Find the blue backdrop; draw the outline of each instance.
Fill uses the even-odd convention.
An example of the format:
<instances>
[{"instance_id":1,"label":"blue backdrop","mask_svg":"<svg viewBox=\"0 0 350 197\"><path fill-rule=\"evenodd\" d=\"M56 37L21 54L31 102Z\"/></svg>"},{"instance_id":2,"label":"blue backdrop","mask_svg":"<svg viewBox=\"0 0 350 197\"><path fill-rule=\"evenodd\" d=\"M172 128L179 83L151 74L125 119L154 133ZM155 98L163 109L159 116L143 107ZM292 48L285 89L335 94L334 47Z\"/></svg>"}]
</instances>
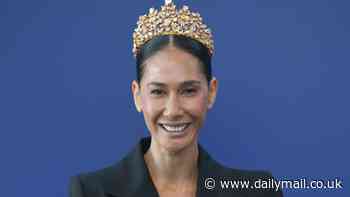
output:
<instances>
[{"instance_id":1,"label":"blue backdrop","mask_svg":"<svg viewBox=\"0 0 350 197\"><path fill-rule=\"evenodd\" d=\"M214 33L216 50L213 62L214 72L220 83L218 97L214 109L210 112L205 126L201 132L200 141L212 156L227 166L246 169L268 169L279 179L305 178L312 179L331 179L338 178L342 180L344 188L336 190L284 190L286 197L350 196L349 186L350 176L349 140L350 126L350 68L350 1L324 0L300 0L296 1L268 0L251 1L175 0L178 5L188 4L192 10L199 11ZM113 1L109 0L55 0L0 0L0 171L0 196L67 196L68 178L80 172L98 169L113 163L123 157L141 137L147 135L142 116L134 109L129 83L135 78L135 64L132 55L132 33L139 15L143 14L152 6L158 7L162 4L161 0L148 1L144 0Z\"/></svg>"}]
</instances>

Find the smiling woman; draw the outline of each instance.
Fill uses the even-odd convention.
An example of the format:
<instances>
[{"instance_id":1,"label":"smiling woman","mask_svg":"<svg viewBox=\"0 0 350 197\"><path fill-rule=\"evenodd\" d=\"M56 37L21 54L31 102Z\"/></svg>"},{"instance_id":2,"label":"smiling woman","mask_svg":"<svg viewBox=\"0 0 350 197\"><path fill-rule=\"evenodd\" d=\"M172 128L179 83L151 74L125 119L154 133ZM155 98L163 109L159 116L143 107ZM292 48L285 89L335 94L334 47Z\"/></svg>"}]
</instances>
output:
<instances>
[{"instance_id":1,"label":"smiling woman","mask_svg":"<svg viewBox=\"0 0 350 197\"><path fill-rule=\"evenodd\" d=\"M134 34L134 54L136 58L137 72L137 79L132 82L131 86L135 105L138 111L143 114L145 122L150 133L150 137L142 139L135 149L122 160L115 165L93 172L82 174L72 178L70 196L72 197L115 196L119 197L130 196L191 196L282 196L280 191L276 192L272 189L242 188L232 188L229 192L220 187L214 188L212 184L208 185L208 179L218 181L226 179L241 181L268 180L272 179L271 175L265 172L237 170L225 167L214 160L209 155L198 143L199 132L205 120L208 110L212 108L217 94L218 82L211 72L211 57L213 53L213 43L210 31L203 23L199 14L191 13L187 7L177 10L172 2L168 0L159 12L151 9L149 15L141 16Z\"/></svg>"},{"instance_id":2,"label":"smiling woman","mask_svg":"<svg viewBox=\"0 0 350 197\"><path fill-rule=\"evenodd\" d=\"M144 46L149 50L145 52L141 50L137 58L147 56L138 66L139 77L138 81L133 81L132 88L136 106L138 110L143 112L144 118L152 137L151 150L174 152L179 152L185 149L196 147L198 132L205 118L207 111L214 103L217 89L217 81L215 78L211 79L211 73L208 73L210 66L201 61L201 56L206 56L208 60L210 57L207 49L199 43L189 38L177 36L165 36L155 38ZM186 48L180 43L195 43Z\"/></svg>"}]
</instances>

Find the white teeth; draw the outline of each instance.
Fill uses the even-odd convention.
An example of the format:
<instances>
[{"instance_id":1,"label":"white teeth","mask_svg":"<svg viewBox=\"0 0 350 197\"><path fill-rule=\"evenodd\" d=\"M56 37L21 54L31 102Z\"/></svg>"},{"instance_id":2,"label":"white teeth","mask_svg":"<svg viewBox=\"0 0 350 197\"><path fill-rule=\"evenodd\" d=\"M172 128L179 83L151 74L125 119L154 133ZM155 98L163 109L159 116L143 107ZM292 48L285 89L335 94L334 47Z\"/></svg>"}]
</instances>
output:
<instances>
[{"instance_id":1,"label":"white teeth","mask_svg":"<svg viewBox=\"0 0 350 197\"><path fill-rule=\"evenodd\" d=\"M172 132L180 132L184 130L187 126L189 124L177 125L178 126L168 125L162 124L163 128L165 128L167 131Z\"/></svg>"}]
</instances>

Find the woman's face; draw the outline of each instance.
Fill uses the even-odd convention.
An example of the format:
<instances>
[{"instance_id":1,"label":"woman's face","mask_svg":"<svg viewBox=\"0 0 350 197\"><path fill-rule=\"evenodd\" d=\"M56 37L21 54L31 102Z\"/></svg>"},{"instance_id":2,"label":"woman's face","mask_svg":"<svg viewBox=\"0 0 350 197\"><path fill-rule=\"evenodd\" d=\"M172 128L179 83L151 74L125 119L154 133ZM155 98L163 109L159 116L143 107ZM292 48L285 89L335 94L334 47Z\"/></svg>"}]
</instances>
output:
<instances>
[{"instance_id":1,"label":"woman's face","mask_svg":"<svg viewBox=\"0 0 350 197\"><path fill-rule=\"evenodd\" d=\"M152 143L156 143L161 148L173 152L177 152L191 145L197 144L197 138L199 130L203 124L207 111L213 104L215 99L217 87L217 83L216 79L211 80L209 87L205 76L200 67L200 63L198 59L192 55L180 49L169 46L156 53L145 61L144 66L144 72L140 84L133 80L132 89L136 106L138 110L143 112L145 122L149 130L152 137Z\"/></svg>"}]
</instances>

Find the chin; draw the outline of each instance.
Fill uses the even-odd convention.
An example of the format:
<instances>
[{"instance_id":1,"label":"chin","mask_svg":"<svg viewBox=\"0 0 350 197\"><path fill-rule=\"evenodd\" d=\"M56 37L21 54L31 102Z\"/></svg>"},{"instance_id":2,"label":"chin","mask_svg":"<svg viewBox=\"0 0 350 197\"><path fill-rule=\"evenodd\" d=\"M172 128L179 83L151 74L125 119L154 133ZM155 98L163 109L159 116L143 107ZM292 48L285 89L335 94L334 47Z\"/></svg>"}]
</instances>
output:
<instances>
[{"instance_id":1,"label":"chin","mask_svg":"<svg viewBox=\"0 0 350 197\"><path fill-rule=\"evenodd\" d=\"M192 138L189 138L189 135L187 138L177 139L168 139L164 141L163 142L163 147L170 152L175 153L181 152L185 150L189 147L193 145L194 145L196 140Z\"/></svg>"}]
</instances>

